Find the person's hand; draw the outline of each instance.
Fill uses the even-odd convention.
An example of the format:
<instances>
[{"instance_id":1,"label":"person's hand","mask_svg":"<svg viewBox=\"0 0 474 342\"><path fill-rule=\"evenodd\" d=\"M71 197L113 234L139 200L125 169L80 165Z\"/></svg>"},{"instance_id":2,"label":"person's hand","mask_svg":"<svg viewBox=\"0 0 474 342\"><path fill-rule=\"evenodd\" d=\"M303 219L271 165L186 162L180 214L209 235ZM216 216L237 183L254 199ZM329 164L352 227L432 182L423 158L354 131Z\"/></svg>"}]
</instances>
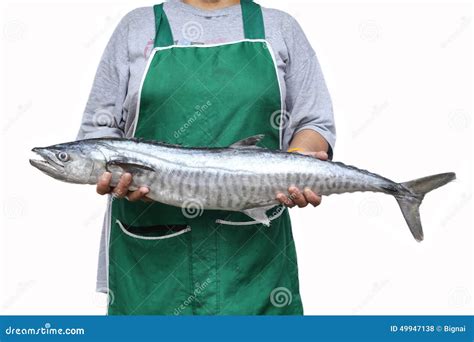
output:
<instances>
[{"instance_id":1,"label":"person's hand","mask_svg":"<svg viewBox=\"0 0 474 342\"><path fill-rule=\"evenodd\" d=\"M126 198L130 201L145 200L149 199L145 196L149 193L149 189L146 187L141 187L134 191L129 191L129 187L132 182L132 176L129 172L122 175L117 185L113 189L110 185L110 183L113 175L109 172L104 172L97 182L97 186L96 190L98 194L103 195L111 193L118 198Z\"/></svg>"},{"instance_id":2,"label":"person's hand","mask_svg":"<svg viewBox=\"0 0 474 342\"><path fill-rule=\"evenodd\" d=\"M321 197L308 188L301 190L295 186L290 186L288 189L288 195L281 192L277 193L276 199L282 204L290 208L297 206L301 208L311 204L315 207L321 204ZM328 156L326 152L322 151L317 152L299 152L299 153L311 156L323 160L327 160Z\"/></svg>"}]
</instances>

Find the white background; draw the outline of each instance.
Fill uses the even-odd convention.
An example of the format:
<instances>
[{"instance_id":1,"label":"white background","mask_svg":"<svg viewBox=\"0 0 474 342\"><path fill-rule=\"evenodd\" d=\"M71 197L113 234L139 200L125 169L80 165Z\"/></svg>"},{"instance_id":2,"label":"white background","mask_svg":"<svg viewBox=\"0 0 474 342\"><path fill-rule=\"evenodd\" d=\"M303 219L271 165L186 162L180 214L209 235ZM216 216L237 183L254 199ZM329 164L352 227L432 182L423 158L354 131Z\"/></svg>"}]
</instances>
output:
<instances>
[{"instance_id":1,"label":"white background","mask_svg":"<svg viewBox=\"0 0 474 342\"><path fill-rule=\"evenodd\" d=\"M300 270L301 289L306 314L474 314L473 303L472 140L472 13L469 3L436 2L396 2L279 1L261 0L260 4L286 10L299 21L317 53L334 102L338 133L335 159L374 171L399 182L440 172L455 171L459 180L428 195L423 203L421 211L426 240L420 244L414 241L394 200L388 196L368 193L327 197L318 209L293 209L292 213ZM74 140L100 56L115 26L124 14L136 7L154 4L146 1L106 1L82 2L61 0L56 2L3 2L0 38L2 64L1 117L2 156L1 161L0 314L105 314L105 297L94 292L99 238L105 199L95 194L93 187L65 184L46 177L28 164L31 147Z\"/></svg>"}]
</instances>

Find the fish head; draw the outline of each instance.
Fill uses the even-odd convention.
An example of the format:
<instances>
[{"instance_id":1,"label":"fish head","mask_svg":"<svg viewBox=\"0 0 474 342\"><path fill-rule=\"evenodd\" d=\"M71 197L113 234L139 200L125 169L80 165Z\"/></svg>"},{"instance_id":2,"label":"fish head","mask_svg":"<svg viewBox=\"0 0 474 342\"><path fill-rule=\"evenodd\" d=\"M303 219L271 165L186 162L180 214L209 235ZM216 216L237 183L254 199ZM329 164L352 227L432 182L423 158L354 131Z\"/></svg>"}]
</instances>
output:
<instances>
[{"instance_id":1,"label":"fish head","mask_svg":"<svg viewBox=\"0 0 474 342\"><path fill-rule=\"evenodd\" d=\"M93 144L85 140L54 145L47 147L36 147L31 150L43 159L30 159L30 164L44 173L56 179L66 182L80 184L94 184L102 173L106 171L106 162L103 153Z\"/></svg>"}]
</instances>

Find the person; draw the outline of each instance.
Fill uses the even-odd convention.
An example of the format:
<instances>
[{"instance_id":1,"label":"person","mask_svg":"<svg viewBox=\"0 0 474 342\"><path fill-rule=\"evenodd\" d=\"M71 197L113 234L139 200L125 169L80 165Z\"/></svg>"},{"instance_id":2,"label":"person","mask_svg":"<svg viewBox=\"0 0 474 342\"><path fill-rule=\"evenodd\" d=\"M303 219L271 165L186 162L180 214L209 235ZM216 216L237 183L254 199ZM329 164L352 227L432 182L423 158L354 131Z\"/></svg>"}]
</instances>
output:
<instances>
[{"instance_id":1,"label":"person","mask_svg":"<svg viewBox=\"0 0 474 342\"><path fill-rule=\"evenodd\" d=\"M282 11L262 7L249 0L171 0L162 4L133 10L121 20L107 45L99 65L77 139L101 137L136 137L189 146L225 147L241 139L258 134L265 134L259 146L309 154L321 159L331 158L335 140L335 129L331 100L315 53L296 20ZM271 219L270 227L259 224L242 213L196 209L192 211L146 200L148 189L144 187L129 192L132 175L126 172L114 188L110 187L111 173L105 172L97 184L97 193L110 195L102 234L98 273L97 290L109 293L108 314L211 315L302 314L303 310L299 287L296 253L287 207L319 206L321 198L309 189L289 188L287 193L274 194L281 204L266 213Z\"/></svg>"}]
</instances>

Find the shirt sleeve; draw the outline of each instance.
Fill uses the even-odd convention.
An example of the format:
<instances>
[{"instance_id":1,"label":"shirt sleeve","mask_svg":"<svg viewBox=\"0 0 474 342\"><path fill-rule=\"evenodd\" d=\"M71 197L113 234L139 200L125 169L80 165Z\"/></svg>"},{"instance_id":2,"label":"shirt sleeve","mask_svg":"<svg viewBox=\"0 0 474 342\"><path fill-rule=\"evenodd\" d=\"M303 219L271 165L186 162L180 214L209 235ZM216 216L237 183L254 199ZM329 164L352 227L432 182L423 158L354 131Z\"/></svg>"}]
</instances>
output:
<instances>
[{"instance_id":1,"label":"shirt sleeve","mask_svg":"<svg viewBox=\"0 0 474 342\"><path fill-rule=\"evenodd\" d=\"M285 76L286 91L286 107L288 118L288 122L286 128L292 136L300 131L304 129L311 129L321 134L328 143L329 147L328 153L331 159L335 143L336 137L336 133L333 112L332 102L319 62L315 53L300 26L293 17L287 15L284 33L284 38L288 51Z\"/></svg>"},{"instance_id":2,"label":"shirt sleeve","mask_svg":"<svg viewBox=\"0 0 474 342\"><path fill-rule=\"evenodd\" d=\"M76 139L82 139L102 137L120 137L124 136L123 104L126 97L129 78L128 32L128 24L130 14L127 14L120 22L114 31L104 51L97 70L89 97L84 111L80 128Z\"/></svg>"}]
</instances>

